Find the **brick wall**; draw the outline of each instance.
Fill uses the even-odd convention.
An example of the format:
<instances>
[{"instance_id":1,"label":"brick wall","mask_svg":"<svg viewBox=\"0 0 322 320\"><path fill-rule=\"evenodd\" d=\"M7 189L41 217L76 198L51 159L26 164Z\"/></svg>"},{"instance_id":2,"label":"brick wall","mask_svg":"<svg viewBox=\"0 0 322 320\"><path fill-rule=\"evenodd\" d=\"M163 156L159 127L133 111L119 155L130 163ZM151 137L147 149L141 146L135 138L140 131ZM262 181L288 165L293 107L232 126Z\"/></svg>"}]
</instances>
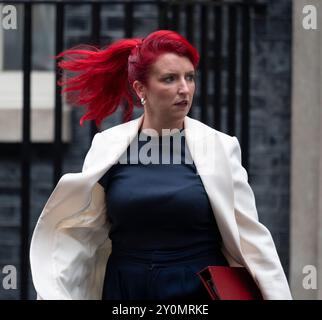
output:
<instances>
[{"instance_id":1,"label":"brick wall","mask_svg":"<svg viewBox=\"0 0 322 320\"><path fill-rule=\"evenodd\" d=\"M291 1L286 0L282 1L273 0L269 2L266 18L260 18L254 19L254 41L252 46L253 62L252 66L251 99L250 152L249 175L256 199L260 219L270 230L275 241L285 271L288 275L289 261L289 234L290 160L290 118L291 59Z\"/></svg>"}]
</instances>

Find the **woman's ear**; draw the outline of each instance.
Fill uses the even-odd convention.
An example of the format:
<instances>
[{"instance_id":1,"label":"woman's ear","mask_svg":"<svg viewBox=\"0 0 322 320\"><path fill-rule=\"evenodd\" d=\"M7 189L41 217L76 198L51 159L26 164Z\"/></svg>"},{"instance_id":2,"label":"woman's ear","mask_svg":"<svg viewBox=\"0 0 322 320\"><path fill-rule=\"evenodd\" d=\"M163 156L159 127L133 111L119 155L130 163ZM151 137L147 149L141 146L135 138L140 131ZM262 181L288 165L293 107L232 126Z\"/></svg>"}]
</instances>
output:
<instances>
[{"instance_id":1,"label":"woman's ear","mask_svg":"<svg viewBox=\"0 0 322 320\"><path fill-rule=\"evenodd\" d=\"M139 81L137 80L136 79L133 83L133 88L139 98L145 97L144 85Z\"/></svg>"}]
</instances>

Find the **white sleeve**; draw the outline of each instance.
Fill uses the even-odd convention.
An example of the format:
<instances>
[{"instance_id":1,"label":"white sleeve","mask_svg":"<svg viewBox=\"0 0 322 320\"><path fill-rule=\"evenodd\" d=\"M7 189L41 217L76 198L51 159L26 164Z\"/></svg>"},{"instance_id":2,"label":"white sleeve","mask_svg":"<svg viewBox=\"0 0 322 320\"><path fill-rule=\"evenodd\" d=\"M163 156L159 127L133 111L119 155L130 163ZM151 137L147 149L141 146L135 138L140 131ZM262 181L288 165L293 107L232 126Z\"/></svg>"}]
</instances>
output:
<instances>
[{"instance_id":1,"label":"white sleeve","mask_svg":"<svg viewBox=\"0 0 322 320\"><path fill-rule=\"evenodd\" d=\"M239 143L236 137L232 137L233 142L230 156L230 160L233 180L235 218L237 223L243 255L248 264L252 266L259 287L265 287L265 294L264 299L292 299L288 283L284 272L273 240L271 234L267 228L259 222L256 206L254 194L248 182L248 175L241 163L241 151Z\"/></svg>"}]
</instances>

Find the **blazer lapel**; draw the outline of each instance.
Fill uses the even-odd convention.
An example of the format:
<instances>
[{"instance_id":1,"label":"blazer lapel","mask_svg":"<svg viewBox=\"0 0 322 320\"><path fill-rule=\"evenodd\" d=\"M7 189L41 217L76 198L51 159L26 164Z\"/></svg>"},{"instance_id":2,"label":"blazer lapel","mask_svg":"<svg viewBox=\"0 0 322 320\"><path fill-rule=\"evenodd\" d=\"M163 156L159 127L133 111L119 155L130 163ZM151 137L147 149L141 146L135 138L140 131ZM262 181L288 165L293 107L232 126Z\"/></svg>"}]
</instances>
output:
<instances>
[{"instance_id":1,"label":"blazer lapel","mask_svg":"<svg viewBox=\"0 0 322 320\"><path fill-rule=\"evenodd\" d=\"M104 170L108 170L111 166L117 162L121 155L124 153L131 142L135 137L143 121L143 114L140 117L127 123L116 126L108 130L101 132L102 137L101 144L97 152L97 157L93 163ZM93 171L97 171L97 167L92 167ZM91 168L88 169L91 170Z\"/></svg>"}]
</instances>

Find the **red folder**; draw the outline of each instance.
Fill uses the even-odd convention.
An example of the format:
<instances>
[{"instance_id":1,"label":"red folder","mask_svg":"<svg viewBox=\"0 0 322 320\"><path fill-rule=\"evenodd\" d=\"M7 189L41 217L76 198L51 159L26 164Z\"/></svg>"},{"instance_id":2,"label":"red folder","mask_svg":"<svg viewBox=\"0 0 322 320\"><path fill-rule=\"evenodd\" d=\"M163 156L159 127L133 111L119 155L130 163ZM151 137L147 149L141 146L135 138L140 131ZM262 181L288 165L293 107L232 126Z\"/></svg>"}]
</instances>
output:
<instances>
[{"instance_id":1,"label":"red folder","mask_svg":"<svg viewBox=\"0 0 322 320\"><path fill-rule=\"evenodd\" d=\"M208 266L202 270L197 273L203 283L208 291L210 295L213 300L263 300L263 298L260 291L252 277L246 268L242 267L211 266Z\"/></svg>"}]
</instances>

